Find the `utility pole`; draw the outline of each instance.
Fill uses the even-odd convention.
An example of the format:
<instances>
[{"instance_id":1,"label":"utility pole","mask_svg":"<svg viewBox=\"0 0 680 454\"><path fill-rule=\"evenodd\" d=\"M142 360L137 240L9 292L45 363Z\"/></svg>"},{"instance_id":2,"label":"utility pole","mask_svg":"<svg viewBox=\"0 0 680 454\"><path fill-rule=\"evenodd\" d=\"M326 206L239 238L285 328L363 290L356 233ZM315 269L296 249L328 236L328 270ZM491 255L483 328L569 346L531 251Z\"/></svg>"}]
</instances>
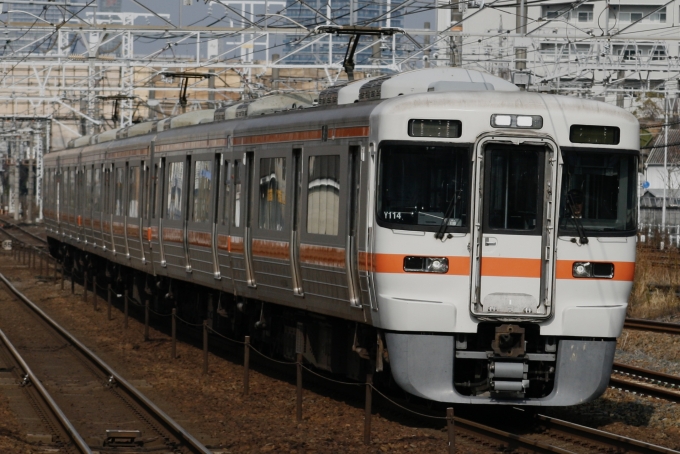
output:
<instances>
[{"instance_id":1,"label":"utility pole","mask_svg":"<svg viewBox=\"0 0 680 454\"><path fill-rule=\"evenodd\" d=\"M431 58L430 39L430 35L426 35L425 37L424 35L424 41L423 46L426 50L424 52L424 67L427 68L431 67L430 58ZM431 25L429 21L424 23L424 29L429 30Z\"/></svg>"},{"instance_id":2,"label":"utility pole","mask_svg":"<svg viewBox=\"0 0 680 454\"><path fill-rule=\"evenodd\" d=\"M30 139L26 162L28 163L27 197L26 203L27 207L25 221L29 224L33 222L34 187L34 173L33 169L35 160L33 158L35 155L35 132L30 132Z\"/></svg>"},{"instance_id":3,"label":"utility pole","mask_svg":"<svg viewBox=\"0 0 680 454\"><path fill-rule=\"evenodd\" d=\"M662 236L661 249L663 249L666 229L666 213L667 191L667 187L670 185L668 169L667 167L668 147L668 91L666 87L664 101L664 130L665 134L664 145L664 176L665 178L663 191L662 212L662 221L661 234Z\"/></svg>"},{"instance_id":4,"label":"utility pole","mask_svg":"<svg viewBox=\"0 0 680 454\"><path fill-rule=\"evenodd\" d=\"M521 0L517 3L516 18L516 26L515 33L522 36L515 38L515 74L513 74L513 82L522 89L527 90L529 83L529 74L525 73L527 62L526 27L528 11L528 6L525 0Z\"/></svg>"},{"instance_id":5,"label":"utility pole","mask_svg":"<svg viewBox=\"0 0 680 454\"><path fill-rule=\"evenodd\" d=\"M15 138L15 142L17 145L15 148L14 183L14 220L19 221L20 219L20 210L21 206L20 199L20 176L21 154L22 142L20 137Z\"/></svg>"},{"instance_id":6,"label":"utility pole","mask_svg":"<svg viewBox=\"0 0 680 454\"><path fill-rule=\"evenodd\" d=\"M451 22L452 26L451 31L459 32L459 34L450 38L451 44L450 61L451 67L461 67L462 65L463 48L462 27L461 23L463 19L462 1L454 0L451 4Z\"/></svg>"}]
</instances>

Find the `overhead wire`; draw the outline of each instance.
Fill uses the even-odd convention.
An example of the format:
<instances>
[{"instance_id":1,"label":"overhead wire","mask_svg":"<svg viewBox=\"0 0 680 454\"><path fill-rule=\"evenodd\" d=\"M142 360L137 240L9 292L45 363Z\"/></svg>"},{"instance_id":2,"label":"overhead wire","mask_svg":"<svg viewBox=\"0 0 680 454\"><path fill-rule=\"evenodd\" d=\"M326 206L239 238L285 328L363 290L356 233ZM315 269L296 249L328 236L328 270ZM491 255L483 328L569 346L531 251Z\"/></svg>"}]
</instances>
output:
<instances>
[{"instance_id":1,"label":"overhead wire","mask_svg":"<svg viewBox=\"0 0 680 454\"><path fill-rule=\"evenodd\" d=\"M170 43L160 50L156 52L151 58L152 61L160 56L164 52L174 47L183 46L190 46L194 44L190 42L184 43L188 35L190 38L192 34L187 34L180 38L179 42ZM410 10L406 9L397 17L404 17L413 14L417 14L426 11L436 9L436 6L426 6L428 5L421 6L414 2L414 8ZM485 8L489 8L498 9L511 7L516 5L516 3L503 3L499 0L485 5ZM488 40L495 39L511 31L509 30L484 38L477 40L477 45ZM258 51L267 51L282 47L291 44L285 42L272 45L268 47L264 48ZM336 19L342 18L368 7L369 6L366 5L356 8L352 11L347 13ZM599 37L591 36L584 37L577 41L570 42L567 44L573 44L579 42L586 41ZM326 22L314 20L318 18L313 18L306 24L309 26L316 25ZM237 31L228 33L222 34L219 37L232 36L237 35L240 31ZM437 40L427 48L430 49L441 40L449 37L445 36ZM527 4L540 4L545 2L542 0L535 1L528 1ZM282 11L299 2L296 1L280 10ZM471 42L464 42L462 46L469 46L476 43ZM256 22L262 23L268 20L268 17L265 17ZM405 61L412 60L413 55L402 61L402 65ZM528 50L528 52L538 52L537 48L536 49ZM484 63L484 59L480 60L478 59L477 63ZM241 31L247 30L250 27L243 27ZM470 18L468 17L459 22L459 24ZM210 64L203 64L198 67L204 67ZM367 2L370 4L378 4L378 2ZM363 21L359 21L358 23L366 23L367 19ZM156 39L168 39L160 36ZM226 13L222 18L222 19L228 16ZM487 61L491 61L491 57L485 61ZM89 4L80 10L85 9ZM335 10L340 11L341 7ZM416 54L422 53L421 51ZM458 3L464 3L463 1ZM481 11L484 8L480 8ZM276 23L275 19L273 23ZM537 21L532 21L533 23ZM583 31L577 27L576 28ZM220 39L216 37L215 39Z\"/></svg>"}]
</instances>

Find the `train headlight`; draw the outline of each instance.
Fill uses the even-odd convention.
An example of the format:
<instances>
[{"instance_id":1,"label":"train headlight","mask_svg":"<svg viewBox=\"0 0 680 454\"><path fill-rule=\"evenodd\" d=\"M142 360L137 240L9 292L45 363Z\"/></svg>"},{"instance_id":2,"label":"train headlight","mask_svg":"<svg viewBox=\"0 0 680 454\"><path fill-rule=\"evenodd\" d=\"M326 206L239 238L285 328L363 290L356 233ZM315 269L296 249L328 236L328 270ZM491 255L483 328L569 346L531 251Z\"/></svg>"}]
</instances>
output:
<instances>
[{"instance_id":1,"label":"train headlight","mask_svg":"<svg viewBox=\"0 0 680 454\"><path fill-rule=\"evenodd\" d=\"M525 115L503 114L495 114L491 116L491 126L498 128L508 128L531 129L541 129L543 125L543 120L541 116L537 115Z\"/></svg>"},{"instance_id":2,"label":"train headlight","mask_svg":"<svg viewBox=\"0 0 680 454\"><path fill-rule=\"evenodd\" d=\"M498 127L510 127L512 123L512 117L509 115L496 115L492 116L492 125Z\"/></svg>"},{"instance_id":3,"label":"train headlight","mask_svg":"<svg viewBox=\"0 0 680 454\"><path fill-rule=\"evenodd\" d=\"M573 265L573 277L581 278L585 278L592 277L591 268L591 264L588 262L575 262Z\"/></svg>"},{"instance_id":4,"label":"train headlight","mask_svg":"<svg viewBox=\"0 0 680 454\"><path fill-rule=\"evenodd\" d=\"M610 279L614 277L614 265L611 263L602 263L580 262L573 262L572 275L576 278L597 278Z\"/></svg>"},{"instance_id":5,"label":"train headlight","mask_svg":"<svg viewBox=\"0 0 680 454\"><path fill-rule=\"evenodd\" d=\"M404 258L403 267L405 272L415 272L438 273L444 274L448 272L449 266L448 258L444 257L422 257L408 256Z\"/></svg>"}]
</instances>

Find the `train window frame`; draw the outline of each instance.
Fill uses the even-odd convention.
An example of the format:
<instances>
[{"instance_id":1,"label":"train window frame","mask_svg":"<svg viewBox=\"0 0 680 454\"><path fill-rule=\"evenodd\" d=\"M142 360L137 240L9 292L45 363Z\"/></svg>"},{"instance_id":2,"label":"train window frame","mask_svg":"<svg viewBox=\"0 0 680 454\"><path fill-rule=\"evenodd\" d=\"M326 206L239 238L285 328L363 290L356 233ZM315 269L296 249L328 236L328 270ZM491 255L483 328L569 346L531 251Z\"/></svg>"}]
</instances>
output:
<instances>
[{"instance_id":1,"label":"train window frame","mask_svg":"<svg viewBox=\"0 0 680 454\"><path fill-rule=\"evenodd\" d=\"M245 202L244 197L246 193L245 188L244 180L246 176L245 171L246 167L244 158L234 157L233 164L233 190L232 192L233 200L231 204L231 227L238 229L242 229L246 225L242 221L244 217L244 210Z\"/></svg>"},{"instance_id":2,"label":"train window frame","mask_svg":"<svg viewBox=\"0 0 680 454\"><path fill-rule=\"evenodd\" d=\"M166 175L165 174L167 168L166 159L164 156L158 158L154 165L156 166L155 169L154 194L154 198L153 219L159 220L165 218L165 207L164 203Z\"/></svg>"},{"instance_id":3,"label":"train window frame","mask_svg":"<svg viewBox=\"0 0 680 454\"><path fill-rule=\"evenodd\" d=\"M265 231L270 235L275 232L290 232L290 215L287 202L290 198L288 184L291 180L291 168L292 158L290 150L277 149L257 154L254 160L255 167L253 175L253 189L257 198L257 202L255 202L255 197L251 197L253 203L257 203L256 213L257 222L253 223L258 230ZM278 172L278 166L283 167L281 174L282 176L283 190L277 179L270 178L266 183L266 190L263 194L262 180L268 175L262 175L264 161L270 163L269 171ZM271 181L276 181L276 193L271 192ZM267 205L265 209L263 203L264 198L268 202L276 202ZM272 209L276 214L278 210L278 215L272 215Z\"/></svg>"},{"instance_id":4,"label":"train window frame","mask_svg":"<svg viewBox=\"0 0 680 454\"><path fill-rule=\"evenodd\" d=\"M340 235L342 222L340 222L341 208L341 197L343 192L342 173L343 162L341 153L313 153L309 152L304 158L303 166L304 180L306 183L304 190L306 206L305 213L305 232L311 235L318 235L328 237L335 237ZM319 231L310 231L310 222L312 213L310 209L311 195L310 186L312 183L312 174L311 174L313 163L310 161L317 158L325 160L328 158L337 158L336 169L336 181L338 186L337 191L337 202L335 206L335 233L322 233ZM317 228L321 224L317 222ZM328 209L325 213L328 214Z\"/></svg>"},{"instance_id":5,"label":"train window frame","mask_svg":"<svg viewBox=\"0 0 680 454\"><path fill-rule=\"evenodd\" d=\"M375 221L380 227L396 230L426 232L436 232L440 229L440 225L406 224L395 223L381 218L379 211L381 206L382 196L382 188L383 184L381 175L383 162L383 156L385 147L398 145L419 146L446 147L446 146L463 149L467 154L468 172L468 189L464 207L468 218L467 224L462 226L447 226L445 232L454 233L469 233L471 228L470 224L472 204L471 203L471 196L473 177L473 168L471 161L474 149L474 143L463 142L416 140L384 140L379 143L377 149L377 157L375 169L375 182L376 192L373 206Z\"/></svg>"},{"instance_id":6,"label":"train window frame","mask_svg":"<svg viewBox=\"0 0 680 454\"><path fill-rule=\"evenodd\" d=\"M334 143L330 141L317 144L294 145L291 150L299 149L301 165L300 190L298 207L299 220L297 233L301 243L309 243L339 247L344 247L346 243L347 225L344 221L347 208L347 182L348 161L347 157L350 147L349 143ZM309 174L308 170L309 156L333 156L340 155L340 187L339 200L340 214L337 235L330 235L314 233L308 233L307 222L309 207L308 191L309 183ZM350 141L351 146L357 145L356 141ZM291 188L293 188L293 179L291 179ZM291 192L291 198L295 193Z\"/></svg>"},{"instance_id":7,"label":"train window frame","mask_svg":"<svg viewBox=\"0 0 680 454\"><path fill-rule=\"evenodd\" d=\"M93 196L94 190L93 186L94 176L94 165L87 165L85 169L85 189L84 193L85 203L84 210L90 217L93 209Z\"/></svg>"},{"instance_id":8,"label":"train window frame","mask_svg":"<svg viewBox=\"0 0 680 454\"><path fill-rule=\"evenodd\" d=\"M143 174L142 163L139 161L132 161L127 164L126 179L126 189L127 193L125 207L126 208L125 212L127 217L132 218L140 218L142 215L143 191L142 192L143 184ZM136 193L136 204L133 211L132 200L132 192L133 188ZM132 174L135 170L137 174L136 179L136 184L134 188L131 180ZM136 214L133 216L133 212Z\"/></svg>"},{"instance_id":9,"label":"train window frame","mask_svg":"<svg viewBox=\"0 0 680 454\"><path fill-rule=\"evenodd\" d=\"M595 154L616 154L634 156L639 166L640 154L639 150L624 148L619 149L615 148L600 148L585 146L586 147L576 146L560 147L562 155L560 159L564 160L563 154L573 152L585 152ZM633 223L633 228L629 230L611 231L597 231L584 228L584 232L587 237L599 237L601 238L610 237L614 238L619 237L634 237L637 233L637 218ZM560 210L562 201L562 188L560 185L560 189L557 211L557 233L558 237L573 237L579 235L576 231L575 227L565 229L562 225L560 214ZM635 177L637 177L637 172L634 172Z\"/></svg>"},{"instance_id":10,"label":"train window frame","mask_svg":"<svg viewBox=\"0 0 680 454\"><path fill-rule=\"evenodd\" d=\"M184 221L186 214L186 204L184 200L186 184L186 176L187 172L185 155L176 156L166 158L165 179L163 211L164 213L163 220L169 222L173 222ZM174 204L179 207L179 212L174 213L171 217L170 215L171 187L178 187L169 184L171 176L171 170L174 166L174 164L181 164L182 166L181 170L182 180L179 185L180 189L179 200Z\"/></svg>"},{"instance_id":11,"label":"train window frame","mask_svg":"<svg viewBox=\"0 0 680 454\"><path fill-rule=\"evenodd\" d=\"M187 182L191 196L189 218L189 222L201 224L209 223L213 221L215 215L213 212L213 205L215 186L214 176L218 173L215 168L215 153L202 153L191 155L190 176L189 181ZM196 218L197 201L196 188L196 178L197 164L208 162L210 169L210 187L207 192L207 196L203 193L203 202L207 208L207 220L202 217L198 221Z\"/></svg>"},{"instance_id":12,"label":"train window frame","mask_svg":"<svg viewBox=\"0 0 680 454\"><path fill-rule=\"evenodd\" d=\"M127 169L125 163L115 163L113 167L112 177L112 190L113 196L112 215L116 217L123 217L125 212L125 190L127 173ZM118 180L119 175L122 177L120 183Z\"/></svg>"},{"instance_id":13,"label":"train window frame","mask_svg":"<svg viewBox=\"0 0 680 454\"><path fill-rule=\"evenodd\" d=\"M89 192L85 190L85 166L79 166L77 173L77 198L76 200L77 204L76 211L81 215L85 215L86 199Z\"/></svg>"},{"instance_id":14,"label":"train window frame","mask_svg":"<svg viewBox=\"0 0 680 454\"><path fill-rule=\"evenodd\" d=\"M233 168L231 164L232 160L221 153L220 161L222 168L220 176L222 180L220 186L219 192L221 192L221 203L218 201L219 213L219 225L227 227L230 225L231 213L231 188L233 176Z\"/></svg>"},{"instance_id":15,"label":"train window frame","mask_svg":"<svg viewBox=\"0 0 680 454\"><path fill-rule=\"evenodd\" d=\"M92 190L92 209L93 213L100 213L103 211L102 202L102 179L103 172L102 165L93 165Z\"/></svg>"},{"instance_id":16,"label":"train window frame","mask_svg":"<svg viewBox=\"0 0 680 454\"><path fill-rule=\"evenodd\" d=\"M71 212L74 216L77 209L77 205L76 204L78 191L77 190L77 166L70 166L69 169L69 185L70 189L69 198L69 208Z\"/></svg>"},{"instance_id":17,"label":"train window frame","mask_svg":"<svg viewBox=\"0 0 680 454\"><path fill-rule=\"evenodd\" d=\"M489 222L490 218L489 212L491 195L487 185L484 186L483 200L482 204L483 214L483 221L482 232L507 235L540 236L543 234L543 222L546 199L547 195L544 190L545 185L546 163L546 153L550 153L546 147L538 145L525 146L528 148L535 149L538 154L538 159L537 168L544 170L537 182L536 199L537 208L536 215L536 223L532 229L519 229L492 227ZM486 157L486 153L492 148L499 151L510 150L515 150L519 146L492 143L485 146L484 149L485 157L484 162L483 177L485 182L490 180L491 166L487 165L489 161Z\"/></svg>"}]
</instances>

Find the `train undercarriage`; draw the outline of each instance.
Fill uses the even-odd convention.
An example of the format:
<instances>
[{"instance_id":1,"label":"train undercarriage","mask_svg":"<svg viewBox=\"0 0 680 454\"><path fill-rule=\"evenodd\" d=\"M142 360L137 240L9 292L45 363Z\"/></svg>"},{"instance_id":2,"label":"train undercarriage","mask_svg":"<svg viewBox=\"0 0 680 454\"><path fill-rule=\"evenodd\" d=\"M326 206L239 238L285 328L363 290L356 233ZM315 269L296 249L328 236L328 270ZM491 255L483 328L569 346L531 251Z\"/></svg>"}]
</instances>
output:
<instances>
[{"instance_id":1,"label":"train undercarriage","mask_svg":"<svg viewBox=\"0 0 680 454\"><path fill-rule=\"evenodd\" d=\"M371 326L247 298L176 279L154 275L121 265L49 238L50 253L63 263L67 274L72 274L80 280L86 271L89 278L96 276L99 288L110 286L114 295L126 294L130 300L142 306L148 303L152 311L168 315L174 308L180 318L189 323L199 325L206 321L211 330L228 338L240 340L250 335L252 345L265 355L282 360L295 361L298 353L302 353L305 362L320 370L362 382L368 372L381 372L373 378L376 383L400 387L411 394L427 399L448 402L496 402L561 405L572 398L558 393L556 384L560 382L558 369L566 357L560 349L588 348L591 354L596 350L595 361L613 354L614 342L601 339L563 339L541 336L537 324L524 323L480 322L477 333L460 334L402 333L384 332ZM599 395L606 384L601 377L608 377L609 371L584 371L584 367L594 367L590 362L582 364L571 364L569 377L582 373L590 384L592 397ZM399 364L407 364L410 369L389 367L391 355ZM423 358L422 368L418 366L418 358Z\"/></svg>"}]
</instances>

